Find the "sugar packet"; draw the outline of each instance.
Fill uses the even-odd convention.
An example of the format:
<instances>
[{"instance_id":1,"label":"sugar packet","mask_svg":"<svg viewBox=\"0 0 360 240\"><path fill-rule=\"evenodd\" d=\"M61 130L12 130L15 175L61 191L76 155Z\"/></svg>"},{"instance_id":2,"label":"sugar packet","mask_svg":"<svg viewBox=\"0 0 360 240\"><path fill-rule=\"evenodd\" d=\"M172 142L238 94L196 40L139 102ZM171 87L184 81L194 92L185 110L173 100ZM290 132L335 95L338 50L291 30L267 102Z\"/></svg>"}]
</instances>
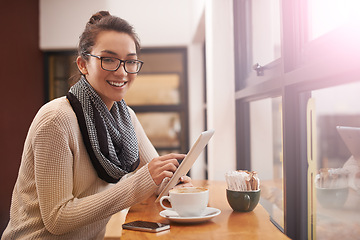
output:
<instances>
[{"instance_id":1,"label":"sugar packet","mask_svg":"<svg viewBox=\"0 0 360 240\"><path fill-rule=\"evenodd\" d=\"M230 171L225 174L226 181L228 186L228 189L235 191L251 191L258 190L260 187L260 180L257 175L257 172L253 171L252 172L245 170L239 170L235 171Z\"/></svg>"},{"instance_id":2,"label":"sugar packet","mask_svg":"<svg viewBox=\"0 0 360 240\"><path fill-rule=\"evenodd\" d=\"M321 168L315 178L315 182L317 187L322 188L341 188L348 187L348 178L349 174L348 170L341 168Z\"/></svg>"}]
</instances>

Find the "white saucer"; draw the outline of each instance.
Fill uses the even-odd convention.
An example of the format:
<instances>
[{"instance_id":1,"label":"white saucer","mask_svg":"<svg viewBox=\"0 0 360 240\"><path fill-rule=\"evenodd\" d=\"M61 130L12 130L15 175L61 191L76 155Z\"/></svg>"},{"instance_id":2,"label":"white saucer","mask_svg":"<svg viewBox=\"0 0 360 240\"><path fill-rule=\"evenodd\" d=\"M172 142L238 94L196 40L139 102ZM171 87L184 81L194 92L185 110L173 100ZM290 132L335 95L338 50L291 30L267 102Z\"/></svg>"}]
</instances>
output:
<instances>
[{"instance_id":1,"label":"white saucer","mask_svg":"<svg viewBox=\"0 0 360 240\"><path fill-rule=\"evenodd\" d=\"M195 217L180 217L175 211L169 210L164 210L160 212L160 216L170 220L171 221L182 223L194 223L203 222L209 220L218 215L221 213L221 210L215 208L207 207L202 215L203 216Z\"/></svg>"}]
</instances>

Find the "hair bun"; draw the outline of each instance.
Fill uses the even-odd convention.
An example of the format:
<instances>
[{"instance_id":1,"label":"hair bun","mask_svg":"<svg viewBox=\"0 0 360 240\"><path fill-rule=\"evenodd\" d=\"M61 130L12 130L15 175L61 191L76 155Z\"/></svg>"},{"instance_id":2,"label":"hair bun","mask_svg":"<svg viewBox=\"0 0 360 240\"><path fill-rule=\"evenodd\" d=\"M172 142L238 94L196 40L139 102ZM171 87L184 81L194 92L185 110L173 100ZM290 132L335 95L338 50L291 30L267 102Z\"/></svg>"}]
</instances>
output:
<instances>
[{"instance_id":1,"label":"hair bun","mask_svg":"<svg viewBox=\"0 0 360 240\"><path fill-rule=\"evenodd\" d=\"M92 16L89 21L88 24L95 24L100 21L103 17L108 16L110 16L110 13L107 11L100 11L98 12L93 15Z\"/></svg>"}]
</instances>

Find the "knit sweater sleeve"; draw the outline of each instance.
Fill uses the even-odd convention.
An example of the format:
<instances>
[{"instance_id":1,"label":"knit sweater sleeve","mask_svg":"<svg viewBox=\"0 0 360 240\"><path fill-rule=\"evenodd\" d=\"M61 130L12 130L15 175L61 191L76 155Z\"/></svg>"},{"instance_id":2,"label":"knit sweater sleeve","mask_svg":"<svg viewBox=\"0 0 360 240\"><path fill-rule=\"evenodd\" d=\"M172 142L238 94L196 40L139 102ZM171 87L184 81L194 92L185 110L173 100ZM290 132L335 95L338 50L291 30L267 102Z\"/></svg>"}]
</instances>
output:
<instances>
[{"instance_id":1,"label":"knit sweater sleeve","mask_svg":"<svg viewBox=\"0 0 360 240\"><path fill-rule=\"evenodd\" d=\"M66 114L62 115L60 114L46 122L42 122L37 128L32 139L32 146L34 154L34 165L36 189L42 219L47 230L53 234L57 235L66 233L77 229L81 227L106 218L121 210L131 206L150 196L157 188L148 171L147 164L131 176L115 184L108 184L109 187L104 187L102 191L98 191L94 189L94 193L84 196L73 196L74 187L73 183L76 172L74 169L74 146L78 140L73 133L71 123ZM143 159L144 164L155 153L146 154L148 146L146 142Z\"/></svg>"}]
</instances>

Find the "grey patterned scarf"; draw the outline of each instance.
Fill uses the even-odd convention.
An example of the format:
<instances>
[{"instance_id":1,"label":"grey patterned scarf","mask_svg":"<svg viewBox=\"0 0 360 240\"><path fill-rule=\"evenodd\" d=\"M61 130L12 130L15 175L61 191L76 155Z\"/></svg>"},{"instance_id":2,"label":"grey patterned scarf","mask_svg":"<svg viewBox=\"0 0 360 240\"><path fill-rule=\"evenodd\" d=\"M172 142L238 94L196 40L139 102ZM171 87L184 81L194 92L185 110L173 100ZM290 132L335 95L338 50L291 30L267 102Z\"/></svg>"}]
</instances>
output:
<instances>
[{"instance_id":1,"label":"grey patterned scarf","mask_svg":"<svg viewBox=\"0 0 360 240\"><path fill-rule=\"evenodd\" d=\"M139 153L137 140L135 132L126 103L123 101L115 102L110 112L100 97L83 76L80 80L71 88L67 95L67 97L77 117L79 125L86 148L93 165L96 170L99 177L104 180L110 183L116 183L126 174L135 170L139 164Z\"/></svg>"}]
</instances>

